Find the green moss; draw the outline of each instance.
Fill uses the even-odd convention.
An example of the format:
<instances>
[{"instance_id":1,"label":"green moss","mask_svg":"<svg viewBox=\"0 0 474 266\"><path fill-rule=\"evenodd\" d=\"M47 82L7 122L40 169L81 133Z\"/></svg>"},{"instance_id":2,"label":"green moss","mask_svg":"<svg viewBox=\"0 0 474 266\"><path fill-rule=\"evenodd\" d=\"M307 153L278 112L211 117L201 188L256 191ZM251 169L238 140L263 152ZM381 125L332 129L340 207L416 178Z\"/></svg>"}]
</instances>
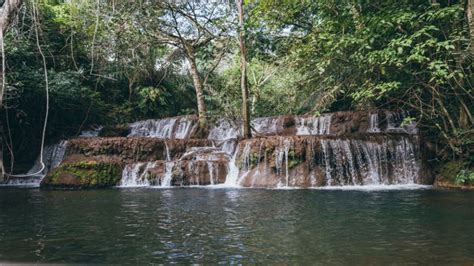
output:
<instances>
[{"instance_id":1,"label":"green moss","mask_svg":"<svg viewBox=\"0 0 474 266\"><path fill-rule=\"evenodd\" d=\"M67 163L62 165L50 173L47 178L45 185L55 187L66 187L97 188L117 185L121 178L122 167L119 164L111 162L101 162L84 160L72 163Z\"/></svg>"},{"instance_id":2,"label":"green moss","mask_svg":"<svg viewBox=\"0 0 474 266\"><path fill-rule=\"evenodd\" d=\"M449 181L455 181L455 178L463 168L463 162L461 161L451 161L444 164L441 169L439 175L440 180Z\"/></svg>"}]
</instances>

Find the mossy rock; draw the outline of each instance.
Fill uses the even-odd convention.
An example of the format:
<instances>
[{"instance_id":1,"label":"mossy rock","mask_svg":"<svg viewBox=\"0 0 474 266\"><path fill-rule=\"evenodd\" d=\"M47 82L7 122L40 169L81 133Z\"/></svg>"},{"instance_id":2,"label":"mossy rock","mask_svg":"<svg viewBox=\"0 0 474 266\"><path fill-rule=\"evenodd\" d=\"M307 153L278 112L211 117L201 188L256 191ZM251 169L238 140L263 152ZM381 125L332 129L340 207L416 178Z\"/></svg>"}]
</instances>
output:
<instances>
[{"instance_id":1,"label":"mossy rock","mask_svg":"<svg viewBox=\"0 0 474 266\"><path fill-rule=\"evenodd\" d=\"M99 188L109 187L117 185L120 182L122 173L122 165L115 162L108 162L88 160L84 160L71 163L65 163L56 168L45 177L41 183L41 188L64 189L76 189Z\"/></svg>"},{"instance_id":2,"label":"mossy rock","mask_svg":"<svg viewBox=\"0 0 474 266\"><path fill-rule=\"evenodd\" d=\"M463 169L463 162L461 161L452 161L445 163L441 168L438 177L439 180L455 182L455 178L459 172Z\"/></svg>"}]
</instances>

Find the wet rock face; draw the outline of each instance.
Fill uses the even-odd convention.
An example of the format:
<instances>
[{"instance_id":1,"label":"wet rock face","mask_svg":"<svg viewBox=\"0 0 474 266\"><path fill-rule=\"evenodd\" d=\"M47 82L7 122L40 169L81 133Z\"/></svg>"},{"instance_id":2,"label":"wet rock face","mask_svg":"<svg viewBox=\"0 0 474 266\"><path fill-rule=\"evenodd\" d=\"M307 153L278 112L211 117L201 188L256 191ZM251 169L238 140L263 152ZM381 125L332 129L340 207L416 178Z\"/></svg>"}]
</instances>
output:
<instances>
[{"instance_id":1,"label":"wet rock face","mask_svg":"<svg viewBox=\"0 0 474 266\"><path fill-rule=\"evenodd\" d=\"M220 184L224 183L227 173L227 161L197 161L189 160L180 162L174 170L173 173L172 186L206 185L211 185Z\"/></svg>"},{"instance_id":2,"label":"wet rock face","mask_svg":"<svg viewBox=\"0 0 474 266\"><path fill-rule=\"evenodd\" d=\"M289 186L305 187L324 186L384 184L422 184L425 180L420 177L421 163L417 137L404 134L353 134L349 137L333 136L300 136L256 138L240 142L234 165L239 169L238 184L243 186L262 187Z\"/></svg>"},{"instance_id":3,"label":"wet rock face","mask_svg":"<svg viewBox=\"0 0 474 266\"><path fill-rule=\"evenodd\" d=\"M212 185L224 183L227 173L227 161L224 160L220 161L186 160L179 160L181 161L168 162L164 161L146 162L142 162L126 165L124 169L120 185L123 186L163 186L161 187L178 186L207 185Z\"/></svg>"},{"instance_id":4,"label":"wet rock face","mask_svg":"<svg viewBox=\"0 0 474 266\"><path fill-rule=\"evenodd\" d=\"M96 156L100 155L113 156L119 156L124 161L132 162L143 161L166 160L168 155L172 156L172 159L178 159L191 147L208 146L212 145L212 141L203 139L177 140L166 140L153 138L137 137L135 138L80 138L70 140L67 149L67 155L79 154L87 156Z\"/></svg>"},{"instance_id":5,"label":"wet rock face","mask_svg":"<svg viewBox=\"0 0 474 266\"><path fill-rule=\"evenodd\" d=\"M125 137L130 134L130 127L127 125L116 125L114 126L105 126L99 131L98 136L101 137Z\"/></svg>"}]
</instances>

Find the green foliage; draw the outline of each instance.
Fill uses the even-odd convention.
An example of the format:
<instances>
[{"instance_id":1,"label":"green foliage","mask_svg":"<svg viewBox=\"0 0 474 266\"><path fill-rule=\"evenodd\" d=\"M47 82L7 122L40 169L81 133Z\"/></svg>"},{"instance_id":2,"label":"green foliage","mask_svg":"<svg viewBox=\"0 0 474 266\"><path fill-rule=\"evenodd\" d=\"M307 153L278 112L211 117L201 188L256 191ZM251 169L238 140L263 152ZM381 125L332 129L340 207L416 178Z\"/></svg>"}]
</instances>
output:
<instances>
[{"instance_id":1,"label":"green foliage","mask_svg":"<svg viewBox=\"0 0 474 266\"><path fill-rule=\"evenodd\" d=\"M462 184L467 183L469 182L474 183L474 171L463 169L457 174L455 178L455 182L458 184Z\"/></svg>"},{"instance_id":2,"label":"green foliage","mask_svg":"<svg viewBox=\"0 0 474 266\"><path fill-rule=\"evenodd\" d=\"M465 19L463 1L430 1L420 0L354 1L299 0L295 1L253 0L245 2L246 21L247 69L252 117L285 114L320 114L327 111L376 108L403 109L410 113L403 124L416 121L427 138L439 145L442 159L468 158L473 147L473 60L467 56L469 37ZM191 23L171 21L171 14L184 15L190 6L161 1L74 1L39 1L40 47L46 54L51 93L51 113L48 130L48 140L73 136L88 125L125 123L139 119L164 117L196 112L196 96L183 51L181 43L176 42L177 29L184 34L190 44L196 44L194 54L204 87L204 95L209 115L239 117L241 106L239 53L235 37L236 19L235 6L224 1L196 1L199 18L212 14L213 20L207 31ZM29 162L37 153L44 114L44 85L43 66L38 51L31 14L32 4L26 0L21 16L6 35L7 85L6 102L15 153L32 155L19 156Z\"/></svg>"},{"instance_id":3,"label":"green foliage","mask_svg":"<svg viewBox=\"0 0 474 266\"><path fill-rule=\"evenodd\" d=\"M285 71L298 74L302 77L289 84L287 89L300 88L295 94L307 99L311 104L305 107L306 101L300 101L295 109L299 112L316 112L374 108L402 108L412 113L425 135L441 145L448 148L455 157L466 157L473 145L461 145L473 136L467 132L472 131L473 97L472 93L473 81L473 61L468 59L466 49L468 42L463 1L439 1L433 4L428 1L373 1L369 2L351 1L283 1L261 0L255 10L254 24L264 28L268 34L280 33L280 47L271 52L282 56L277 60L289 62ZM459 132L464 132L461 142ZM445 148L442 153L447 154Z\"/></svg>"},{"instance_id":4,"label":"green foliage","mask_svg":"<svg viewBox=\"0 0 474 266\"><path fill-rule=\"evenodd\" d=\"M144 115L148 117L159 116L160 112L162 112L162 108L166 103L166 93L163 89L151 87L144 87L138 89L138 98L137 102L138 111Z\"/></svg>"}]
</instances>

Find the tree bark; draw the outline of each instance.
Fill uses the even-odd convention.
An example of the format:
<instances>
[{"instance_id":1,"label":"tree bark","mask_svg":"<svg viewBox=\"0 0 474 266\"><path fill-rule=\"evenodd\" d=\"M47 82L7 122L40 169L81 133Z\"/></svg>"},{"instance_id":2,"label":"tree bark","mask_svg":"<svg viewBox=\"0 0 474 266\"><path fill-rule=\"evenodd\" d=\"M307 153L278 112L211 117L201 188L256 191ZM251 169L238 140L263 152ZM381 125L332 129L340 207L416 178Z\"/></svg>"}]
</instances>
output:
<instances>
[{"instance_id":1,"label":"tree bark","mask_svg":"<svg viewBox=\"0 0 474 266\"><path fill-rule=\"evenodd\" d=\"M471 57L473 57L474 55L474 0L467 0L466 3L466 14L467 22L469 30L469 37L470 41L469 42L468 51Z\"/></svg>"},{"instance_id":2,"label":"tree bark","mask_svg":"<svg viewBox=\"0 0 474 266\"><path fill-rule=\"evenodd\" d=\"M206 109L203 91L203 84L197 68L194 50L190 45L185 46L187 58L190 64L190 70L194 85L196 93L197 99L198 112L199 122L200 127L203 128L207 126Z\"/></svg>"},{"instance_id":3,"label":"tree bark","mask_svg":"<svg viewBox=\"0 0 474 266\"><path fill-rule=\"evenodd\" d=\"M244 8L243 0L236 0L238 9L239 21L239 36L240 58L241 81L242 103L243 129L243 138L251 138L250 124L249 101L249 92L247 84L247 72L246 65L247 67L246 56L245 38L244 17L244 13L243 6Z\"/></svg>"},{"instance_id":4,"label":"tree bark","mask_svg":"<svg viewBox=\"0 0 474 266\"><path fill-rule=\"evenodd\" d=\"M5 87L5 70L3 45L4 39L4 34L10 24L14 14L18 11L22 4L22 0L6 0L3 4L0 9L0 40L2 47L2 52L1 56L2 66L0 70L0 82L1 86L0 97L0 112L3 112L3 98ZM4 181L4 177L5 171L3 161L3 137L0 137L0 182ZM0 118L0 136L3 136L3 123Z\"/></svg>"}]
</instances>

